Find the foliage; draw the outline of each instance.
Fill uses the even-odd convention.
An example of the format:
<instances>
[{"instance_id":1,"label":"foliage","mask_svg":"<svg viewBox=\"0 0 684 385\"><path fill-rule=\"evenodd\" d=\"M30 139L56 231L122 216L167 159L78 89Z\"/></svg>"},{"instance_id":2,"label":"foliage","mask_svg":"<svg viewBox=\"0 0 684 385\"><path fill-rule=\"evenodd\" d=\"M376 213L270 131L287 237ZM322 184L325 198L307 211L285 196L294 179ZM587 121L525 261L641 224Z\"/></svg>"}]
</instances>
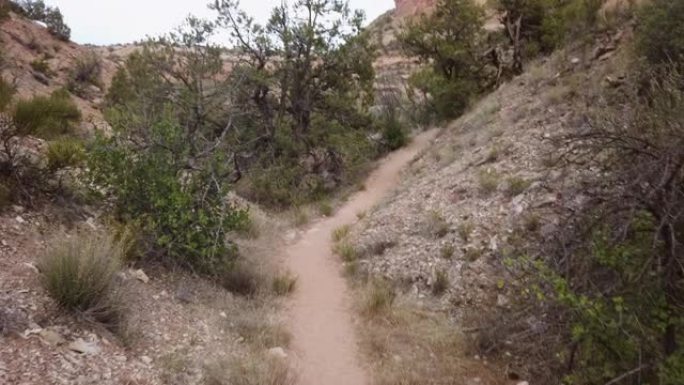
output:
<instances>
[{"instance_id":1,"label":"foliage","mask_svg":"<svg viewBox=\"0 0 684 385\"><path fill-rule=\"evenodd\" d=\"M440 0L433 12L428 15L423 15L415 21L409 21L400 35L399 39L404 50L408 55L418 57L426 66L410 78L410 85L421 92L428 101L432 112L438 119L450 119L460 116L468 106L473 98L492 85L492 78L485 61L480 58L484 52L483 39L484 11L471 0Z\"/></svg>"},{"instance_id":2,"label":"foliage","mask_svg":"<svg viewBox=\"0 0 684 385\"><path fill-rule=\"evenodd\" d=\"M365 316L370 317L381 315L389 311L392 307L395 301L397 295L395 290L390 283L385 280L379 279L372 279L368 284L363 294L362 307L361 311Z\"/></svg>"},{"instance_id":3,"label":"foliage","mask_svg":"<svg viewBox=\"0 0 684 385\"><path fill-rule=\"evenodd\" d=\"M401 120L397 111L396 108L390 108L382 115L380 122L382 129L382 133L383 141L388 150L393 151L405 146L409 140L407 130L404 124Z\"/></svg>"},{"instance_id":4,"label":"foliage","mask_svg":"<svg viewBox=\"0 0 684 385\"><path fill-rule=\"evenodd\" d=\"M642 7L640 14L637 30L637 49L640 55L646 58L649 63L656 65L679 63L679 71L684 70L684 47L684 4L680 1L655 0Z\"/></svg>"},{"instance_id":5,"label":"foliage","mask_svg":"<svg viewBox=\"0 0 684 385\"><path fill-rule=\"evenodd\" d=\"M290 273L284 273L286 274L279 275L273 278L272 283L272 290L276 295L283 296L290 294L296 289L297 278Z\"/></svg>"},{"instance_id":6,"label":"foliage","mask_svg":"<svg viewBox=\"0 0 684 385\"><path fill-rule=\"evenodd\" d=\"M120 268L122 253L122 247L110 237L98 234L78 234L70 237L57 239L50 244L45 254L41 259L38 267L41 272L44 286L52 298L61 306L66 309L77 312L112 329L116 328L120 325L122 318L122 305L119 301L116 275Z\"/></svg>"},{"instance_id":7,"label":"foliage","mask_svg":"<svg viewBox=\"0 0 684 385\"><path fill-rule=\"evenodd\" d=\"M70 28L65 23L63 17L59 8L47 6L43 0L22 0L17 3L21 8L26 16L31 19L43 22L47 25L48 30L51 34L60 39L65 41L69 41L71 32Z\"/></svg>"},{"instance_id":8,"label":"foliage","mask_svg":"<svg viewBox=\"0 0 684 385\"><path fill-rule=\"evenodd\" d=\"M69 74L68 89L75 94L81 96L86 95L86 86L91 85L98 87L102 87L101 82L102 65L101 60L95 52L90 52L74 60L74 66Z\"/></svg>"},{"instance_id":9,"label":"foliage","mask_svg":"<svg viewBox=\"0 0 684 385\"><path fill-rule=\"evenodd\" d=\"M83 143L78 139L67 137L63 137L50 142L47 149L47 165L48 169L56 171L62 169L70 167L75 167L81 164L85 159L86 155Z\"/></svg>"},{"instance_id":10,"label":"foliage","mask_svg":"<svg viewBox=\"0 0 684 385\"><path fill-rule=\"evenodd\" d=\"M47 76L52 76L52 72L50 69L49 63L44 59L46 58L40 58L42 59L37 59L31 62L31 66L34 71L41 73Z\"/></svg>"},{"instance_id":11,"label":"foliage","mask_svg":"<svg viewBox=\"0 0 684 385\"><path fill-rule=\"evenodd\" d=\"M557 48L571 38L576 38L581 35L592 31L596 25L599 11L605 0L498 0L498 8L501 15L501 21L505 29L505 33L514 49L514 67L519 74L522 70L522 63L540 53L547 54Z\"/></svg>"},{"instance_id":12,"label":"foliage","mask_svg":"<svg viewBox=\"0 0 684 385\"><path fill-rule=\"evenodd\" d=\"M638 379L640 383L674 384L682 382L682 343L684 336L684 273L682 256L684 219L684 144L682 77L673 65L665 77L658 68L649 87L645 88L638 79L643 74L634 74L622 91L624 96L601 107L603 113L593 117L589 129L563 137L565 160L571 164L583 164L596 170L595 176L588 176L569 193L589 197L580 211L575 207L562 207L563 226L552 237L558 241L544 244L534 249L535 257L521 258L508 267L516 273L513 285L520 293L521 309L531 309L534 315L545 314L532 334L507 343L521 349L516 354L529 358L535 377L571 384L605 383ZM507 315L505 335L517 335L517 329L530 327L524 322L532 315L523 311L516 323L513 313ZM543 352L538 348L539 341L545 341Z\"/></svg>"},{"instance_id":13,"label":"foliage","mask_svg":"<svg viewBox=\"0 0 684 385\"><path fill-rule=\"evenodd\" d=\"M78 123L81 118L81 114L78 108L70 98L68 94L62 90L54 91L50 96L36 96L30 99L18 101L13 112L13 120L20 132L25 135L33 135L47 139L71 133L74 129L74 124Z\"/></svg>"},{"instance_id":14,"label":"foliage","mask_svg":"<svg viewBox=\"0 0 684 385\"><path fill-rule=\"evenodd\" d=\"M111 200L113 213L120 222L129 223L135 221L143 232L144 256L178 264L205 274L219 276L230 270L236 255L236 247L225 240L228 233L241 227L248 216L247 211L233 206L226 198L234 170L232 159L233 153L226 140L228 132L234 128L230 111L230 94L226 93L225 75L220 49L207 42L213 31L211 24L190 17L185 28L162 39L148 42L141 51L131 55L119 72L107 96L107 117L114 131L110 137L100 136L90 150L89 163L90 175L95 185L102 186Z\"/></svg>"},{"instance_id":15,"label":"foliage","mask_svg":"<svg viewBox=\"0 0 684 385\"><path fill-rule=\"evenodd\" d=\"M432 284L432 294L436 296L442 295L448 289L450 284L448 272L444 270L437 270L434 276L434 280Z\"/></svg>"},{"instance_id":16,"label":"foliage","mask_svg":"<svg viewBox=\"0 0 684 385\"><path fill-rule=\"evenodd\" d=\"M212 5L219 15L218 23L229 31L232 41L245 58L233 71L231 79L235 87L236 99L241 108L236 125L240 127L234 138L238 152L238 164L247 170L248 181L242 193L257 201L274 206L286 206L320 199L337 187L356 179L377 151L368 134L375 125L367 110L372 100L374 74L372 64L374 55L367 36L361 34L362 14L351 12L346 1L321 0L311 1L299 0L290 5L284 3L273 10L272 17L265 26L260 26L237 8L237 1L221 0Z\"/></svg>"}]
</instances>

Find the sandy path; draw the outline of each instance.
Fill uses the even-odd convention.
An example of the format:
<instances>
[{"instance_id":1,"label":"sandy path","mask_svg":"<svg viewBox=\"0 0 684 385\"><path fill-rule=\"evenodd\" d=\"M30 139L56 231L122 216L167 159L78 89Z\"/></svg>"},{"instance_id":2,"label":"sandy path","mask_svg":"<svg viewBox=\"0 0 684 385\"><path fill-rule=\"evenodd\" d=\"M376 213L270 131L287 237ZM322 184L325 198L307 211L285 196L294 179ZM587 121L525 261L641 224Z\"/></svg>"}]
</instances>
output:
<instances>
[{"instance_id":1,"label":"sandy path","mask_svg":"<svg viewBox=\"0 0 684 385\"><path fill-rule=\"evenodd\" d=\"M402 169L434 138L436 130L418 135L409 146L387 156L365 182L366 189L357 193L332 217L316 223L303 236L288 248L286 264L291 271L298 276L297 289L290 308L290 329L293 335L294 364L298 371L300 385L370 385L367 373L358 360L356 339L346 283L341 274L341 263L331 250L331 233L335 228L356 221L356 214L370 209L397 184Z\"/></svg>"}]
</instances>

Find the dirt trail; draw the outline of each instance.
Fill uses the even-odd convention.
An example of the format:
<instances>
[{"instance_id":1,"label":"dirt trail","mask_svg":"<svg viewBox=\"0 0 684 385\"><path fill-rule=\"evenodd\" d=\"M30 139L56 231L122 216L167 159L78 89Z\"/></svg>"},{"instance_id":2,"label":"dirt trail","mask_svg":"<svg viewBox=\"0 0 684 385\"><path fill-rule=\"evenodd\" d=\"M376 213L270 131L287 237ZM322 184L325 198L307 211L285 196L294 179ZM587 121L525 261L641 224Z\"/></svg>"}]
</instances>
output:
<instances>
[{"instance_id":1,"label":"dirt trail","mask_svg":"<svg viewBox=\"0 0 684 385\"><path fill-rule=\"evenodd\" d=\"M288 248L286 265L298 277L297 288L290 310L290 329L293 335L294 364L298 371L300 385L369 385L370 381L362 364L358 361L357 346L346 283L341 274L341 263L331 250L331 233L335 228L356 221L356 214L370 209L397 184L401 170L435 137L436 129L417 136L409 146L389 155L369 177L365 184L366 189L357 193L332 217L315 224L298 240Z\"/></svg>"}]
</instances>

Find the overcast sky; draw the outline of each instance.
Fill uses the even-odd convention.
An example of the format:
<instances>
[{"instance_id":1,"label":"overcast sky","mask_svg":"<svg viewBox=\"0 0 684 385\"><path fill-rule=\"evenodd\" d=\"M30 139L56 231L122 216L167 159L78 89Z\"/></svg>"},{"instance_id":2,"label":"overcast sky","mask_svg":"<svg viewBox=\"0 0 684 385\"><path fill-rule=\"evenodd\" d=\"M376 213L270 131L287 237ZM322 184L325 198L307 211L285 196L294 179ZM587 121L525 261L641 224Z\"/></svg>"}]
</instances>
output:
<instances>
[{"instance_id":1,"label":"overcast sky","mask_svg":"<svg viewBox=\"0 0 684 385\"><path fill-rule=\"evenodd\" d=\"M188 14L212 18L212 11L207 9L208 0L46 0L47 4L59 7L72 31L72 41L83 44L87 43L101 45L133 42L148 36L157 36L171 30L182 22ZM350 0L353 9L364 9L368 23L394 6L394 0ZM241 8L262 22L267 19L273 6L280 3L280 0L241 0Z\"/></svg>"}]
</instances>

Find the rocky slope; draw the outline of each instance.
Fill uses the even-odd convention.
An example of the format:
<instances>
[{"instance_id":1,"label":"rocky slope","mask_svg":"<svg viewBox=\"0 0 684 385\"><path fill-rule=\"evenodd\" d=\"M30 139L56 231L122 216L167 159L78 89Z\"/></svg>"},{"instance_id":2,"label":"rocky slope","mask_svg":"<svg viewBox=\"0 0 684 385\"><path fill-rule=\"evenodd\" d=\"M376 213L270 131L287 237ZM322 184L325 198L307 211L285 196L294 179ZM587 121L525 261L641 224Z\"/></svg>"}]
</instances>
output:
<instances>
[{"instance_id":1,"label":"rocky slope","mask_svg":"<svg viewBox=\"0 0 684 385\"><path fill-rule=\"evenodd\" d=\"M522 241L525 232L538 232L540 239L560 224L552 209L558 202L583 198L563 195L565 187L572 184L575 177L586 170L574 169L557 170L552 167L557 151L553 138L582 127L587 107L582 105L578 94L599 88L619 87L624 47L618 43L625 37L618 33L605 36L596 46L557 53L553 57L531 64L527 72L477 103L466 115L445 127L432 148L420 156L405 173L402 182L393 195L376 208L361 221L352 237L363 256L361 266L367 272L390 279L430 306L461 314L472 305L479 307L506 306L508 302L502 282L501 262L509 253L512 245ZM449 278L446 293L436 297L432 295L440 274Z\"/></svg>"}]
</instances>

